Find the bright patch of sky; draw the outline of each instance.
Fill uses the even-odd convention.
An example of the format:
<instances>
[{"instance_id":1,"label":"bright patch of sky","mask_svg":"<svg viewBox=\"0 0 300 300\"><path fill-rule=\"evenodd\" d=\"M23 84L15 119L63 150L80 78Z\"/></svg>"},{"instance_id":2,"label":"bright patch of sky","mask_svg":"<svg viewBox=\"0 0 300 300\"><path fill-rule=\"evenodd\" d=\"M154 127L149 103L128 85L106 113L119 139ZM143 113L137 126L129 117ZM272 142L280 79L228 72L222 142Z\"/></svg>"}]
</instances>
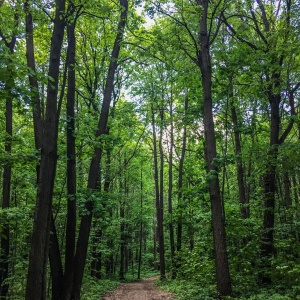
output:
<instances>
[{"instance_id":1,"label":"bright patch of sky","mask_svg":"<svg viewBox=\"0 0 300 300\"><path fill-rule=\"evenodd\" d=\"M146 22L145 23L145 27L147 28L151 27L154 23L154 20L149 17L145 11L144 6L144 4L141 4L141 6L138 6L136 9L137 12L139 16L140 16L144 17Z\"/></svg>"}]
</instances>

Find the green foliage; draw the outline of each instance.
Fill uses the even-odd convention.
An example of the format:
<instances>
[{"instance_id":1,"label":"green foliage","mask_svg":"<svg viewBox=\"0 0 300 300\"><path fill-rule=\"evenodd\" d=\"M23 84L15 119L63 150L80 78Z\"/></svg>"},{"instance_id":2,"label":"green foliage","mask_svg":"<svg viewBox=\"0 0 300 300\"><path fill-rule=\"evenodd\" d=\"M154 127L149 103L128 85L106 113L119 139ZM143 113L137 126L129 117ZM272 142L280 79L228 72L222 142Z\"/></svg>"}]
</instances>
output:
<instances>
[{"instance_id":1,"label":"green foliage","mask_svg":"<svg viewBox=\"0 0 300 300\"><path fill-rule=\"evenodd\" d=\"M165 280L167 281L162 281L158 283L160 287L161 288L167 291L171 292L175 294L176 300L183 300L187 299L196 300L200 300L204 299L207 300L211 300L216 299L216 293L215 286L211 284L207 284L203 285L199 284L197 281L185 280Z\"/></svg>"},{"instance_id":2,"label":"green foliage","mask_svg":"<svg viewBox=\"0 0 300 300\"><path fill-rule=\"evenodd\" d=\"M84 300L98 300L108 292L115 289L119 284L119 281L115 280L96 280L93 278L88 276L84 278L84 280L81 299Z\"/></svg>"}]
</instances>

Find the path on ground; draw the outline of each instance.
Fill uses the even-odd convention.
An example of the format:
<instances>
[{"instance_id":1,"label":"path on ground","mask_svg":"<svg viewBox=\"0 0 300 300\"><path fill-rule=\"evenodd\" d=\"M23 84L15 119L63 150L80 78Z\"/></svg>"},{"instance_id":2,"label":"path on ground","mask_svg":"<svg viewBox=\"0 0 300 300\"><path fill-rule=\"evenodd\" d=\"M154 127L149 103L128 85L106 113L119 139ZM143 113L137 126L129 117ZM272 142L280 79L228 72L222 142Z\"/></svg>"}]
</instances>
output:
<instances>
[{"instance_id":1,"label":"path on ground","mask_svg":"<svg viewBox=\"0 0 300 300\"><path fill-rule=\"evenodd\" d=\"M111 292L104 296L103 300L173 300L172 295L167 292L159 290L153 285L153 281L158 277L152 277L138 282L128 283L121 284L115 291Z\"/></svg>"}]
</instances>

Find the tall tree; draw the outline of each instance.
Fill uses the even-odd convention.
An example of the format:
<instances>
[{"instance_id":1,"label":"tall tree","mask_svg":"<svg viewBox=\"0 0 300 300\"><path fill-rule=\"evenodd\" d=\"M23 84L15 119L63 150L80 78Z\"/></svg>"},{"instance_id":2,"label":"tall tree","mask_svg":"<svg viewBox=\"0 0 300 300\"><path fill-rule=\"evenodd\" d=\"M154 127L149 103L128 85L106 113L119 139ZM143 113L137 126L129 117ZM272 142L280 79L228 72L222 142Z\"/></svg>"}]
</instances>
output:
<instances>
[{"instance_id":1,"label":"tall tree","mask_svg":"<svg viewBox=\"0 0 300 300\"><path fill-rule=\"evenodd\" d=\"M74 273L75 272L74 265L76 230L76 158L75 135L75 102L76 80L75 72L76 56L76 37L75 32L76 22L80 14L82 6L76 7L73 1L70 1L68 7L68 14L69 16L67 28L68 49L67 56L68 78L67 101L66 107L67 117L67 191L68 195L67 210L66 240L65 255L65 267L63 283L62 299L69 299L72 293Z\"/></svg>"},{"instance_id":2,"label":"tall tree","mask_svg":"<svg viewBox=\"0 0 300 300\"><path fill-rule=\"evenodd\" d=\"M241 134L240 129L241 125L238 121L238 117L235 102L236 102L234 98L233 89L232 76L229 76L229 96L228 94L231 110L231 115L233 126L235 146L236 162L237 176L239 195L240 209L242 218L245 219L249 218L250 214L248 203L248 200L246 196L245 174L244 169L242 158Z\"/></svg>"},{"instance_id":3,"label":"tall tree","mask_svg":"<svg viewBox=\"0 0 300 300\"><path fill-rule=\"evenodd\" d=\"M210 52L210 32L208 31L209 1L204 0L196 2L201 8L201 14L199 26L199 46L198 61L202 79L203 97L204 119L205 149L205 159L207 167L208 177L208 184L211 206L214 243L216 270L217 289L219 294L222 296L227 296L232 294L231 281L230 277L228 260L226 250L226 238L222 204L221 200L218 173L218 168L215 161L217 153L216 150L216 143L212 105L212 70Z\"/></svg>"},{"instance_id":4,"label":"tall tree","mask_svg":"<svg viewBox=\"0 0 300 300\"><path fill-rule=\"evenodd\" d=\"M169 220L169 236L170 240L171 260L172 270L171 270L173 280L176 276L175 263L175 239L174 234L173 213L173 159L174 137L174 131L173 110L173 97L172 93L170 99L169 103L170 125L170 136L169 157L169 169L168 176L169 174L168 183L168 212L170 216L171 220Z\"/></svg>"},{"instance_id":5,"label":"tall tree","mask_svg":"<svg viewBox=\"0 0 300 300\"><path fill-rule=\"evenodd\" d=\"M158 163L159 155L157 149L157 137L155 117L155 113L153 103L151 103L151 123L152 127L153 147L154 174L155 198L155 199L157 226L154 230L158 237L159 259L159 263L160 277L162 280L165 276L165 272L164 249L164 244L163 221L163 215L162 210L163 208L161 203L160 192L164 192L160 190L160 179L159 181L160 176ZM156 248L156 243L154 243L154 247ZM157 237L155 235L155 242Z\"/></svg>"},{"instance_id":6,"label":"tall tree","mask_svg":"<svg viewBox=\"0 0 300 300\"><path fill-rule=\"evenodd\" d=\"M244 28L254 28L255 32L255 37L252 41L235 29L233 25L228 22L228 18L223 19L230 32L241 42L249 46L254 52L258 54L262 62L267 62L262 71L263 75L264 95L268 101L270 107L269 122L270 126L269 139L269 146L267 154L265 171L263 175L264 195L264 206L263 231L261 239L260 250L261 259L260 282L263 284L271 284L271 259L274 253L274 235L276 192L276 178L277 160L280 146L285 140L293 128L294 121L293 116L286 127L282 128L281 106L283 99L282 94L284 73L283 75L284 64L288 57L288 52L282 49L294 39L291 35L292 31L291 17L292 5L292 1L270 3L270 7L262 1L256 0L256 5L250 3L242 14L250 16L251 23ZM288 102L291 116L295 115L295 107L293 99L290 96ZM291 86L290 81L287 85ZM290 93L292 91L287 87ZM258 44L257 40L261 41Z\"/></svg>"},{"instance_id":7,"label":"tall tree","mask_svg":"<svg viewBox=\"0 0 300 300\"><path fill-rule=\"evenodd\" d=\"M189 97L188 95L188 91L187 91L185 96L184 107L184 120L182 142L181 153L179 161L178 176L178 210L179 208L177 227L177 254L178 256L177 267L180 267L180 254L182 247L182 236L183 218L182 214L183 214L184 201L183 196L183 192L184 164L186 152L187 140L187 130L186 119L188 108L188 101Z\"/></svg>"},{"instance_id":8,"label":"tall tree","mask_svg":"<svg viewBox=\"0 0 300 300\"><path fill-rule=\"evenodd\" d=\"M114 85L115 74L118 66L118 60L124 33L128 10L128 0L120 0L120 18L118 24L117 32L112 51L107 75L103 95L103 99L97 131L95 135L96 138L100 138L107 133L107 126L110 107ZM89 214L82 216L80 226L75 257L75 267L76 271L74 275L73 291L72 296L75 300L80 299L80 293L87 254L88 243L92 219L93 202L89 199L86 203L85 207ZM94 154L90 165L87 188L95 191L99 186L99 181L100 165L102 154L102 147L100 146L94 148Z\"/></svg>"},{"instance_id":9,"label":"tall tree","mask_svg":"<svg viewBox=\"0 0 300 300\"><path fill-rule=\"evenodd\" d=\"M6 37L2 31L0 31L0 35L8 51L8 55L7 72L8 76L5 82L4 92L5 98L5 152L7 156L7 161L4 166L3 173L2 196L2 209L7 209L10 207L11 189L12 168L10 159L9 158L11 154L12 148L13 105L14 92L13 91L14 87L13 66L13 55L17 37L16 32L19 18L18 13L14 13L14 21L13 32L10 37ZM0 299L6 299L8 292L9 286L7 281L8 277L9 267L10 241L10 229L8 221L3 227L1 236L0 261Z\"/></svg>"},{"instance_id":10,"label":"tall tree","mask_svg":"<svg viewBox=\"0 0 300 300\"><path fill-rule=\"evenodd\" d=\"M48 257L51 219L51 213L54 182L56 169L57 157L58 114L57 97L59 78L59 70L62 44L64 36L65 22L63 15L65 11L65 0L57 0L55 3L55 12L54 25L51 40L51 44L49 65L49 69L48 73L49 77L47 88L46 112L44 121L40 169L34 222L27 280L26 293L26 300L39 299L46 299L46 277Z\"/></svg>"}]
</instances>

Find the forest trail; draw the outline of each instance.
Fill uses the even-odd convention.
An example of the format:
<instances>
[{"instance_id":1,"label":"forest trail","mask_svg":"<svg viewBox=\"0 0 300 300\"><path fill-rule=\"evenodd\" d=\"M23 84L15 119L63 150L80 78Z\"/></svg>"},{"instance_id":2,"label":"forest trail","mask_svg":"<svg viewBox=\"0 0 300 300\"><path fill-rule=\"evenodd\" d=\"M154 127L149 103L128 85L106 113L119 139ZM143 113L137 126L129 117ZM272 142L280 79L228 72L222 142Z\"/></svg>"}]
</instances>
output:
<instances>
[{"instance_id":1,"label":"forest trail","mask_svg":"<svg viewBox=\"0 0 300 300\"><path fill-rule=\"evenodd\" d=\"M171 294L167 292L159 290L153 285L153 281L158 277L152 277L138 282L128 283L121 284L115 291L109 293L103 297L103 300L174 300Z\"/></svg>"}]
</instances>

